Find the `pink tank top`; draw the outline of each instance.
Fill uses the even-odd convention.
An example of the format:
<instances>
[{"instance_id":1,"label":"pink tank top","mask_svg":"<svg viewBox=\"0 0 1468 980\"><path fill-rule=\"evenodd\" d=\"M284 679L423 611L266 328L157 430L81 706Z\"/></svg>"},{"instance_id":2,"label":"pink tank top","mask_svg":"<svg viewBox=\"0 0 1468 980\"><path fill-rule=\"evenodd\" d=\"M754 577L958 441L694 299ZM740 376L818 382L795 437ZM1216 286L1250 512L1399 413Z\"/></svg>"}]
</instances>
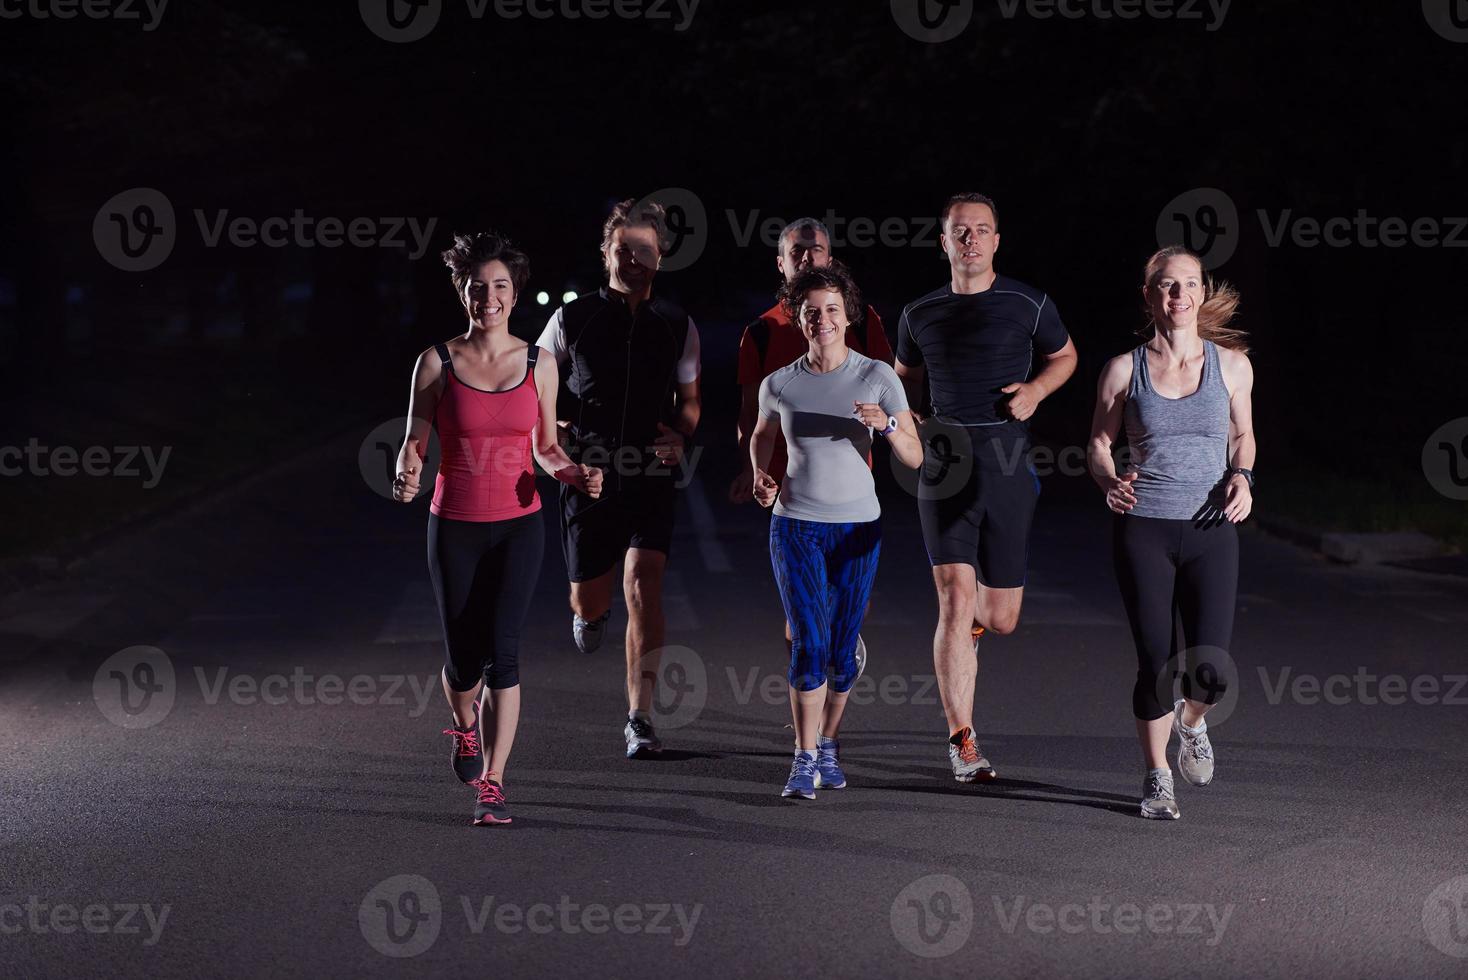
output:
<instances>
[{"instance_id":1,"label":"pink tank top","mask_svg":"<svg viewBox=\"0 0 1468 980\"><path fill-rule=\"evenodd\" d=\"M430 511L447 519L478 522L502 521L534 513L542 507L536 488L532 444L539 417L539 397L533 378L539 347L533 344L528 347L527 370L519 385L500 391L487 391L470 386L456 377L446 345L436 344L445 375L445 388L437 406L434 421L442 454Z\"/></svg>"}]
</instances>

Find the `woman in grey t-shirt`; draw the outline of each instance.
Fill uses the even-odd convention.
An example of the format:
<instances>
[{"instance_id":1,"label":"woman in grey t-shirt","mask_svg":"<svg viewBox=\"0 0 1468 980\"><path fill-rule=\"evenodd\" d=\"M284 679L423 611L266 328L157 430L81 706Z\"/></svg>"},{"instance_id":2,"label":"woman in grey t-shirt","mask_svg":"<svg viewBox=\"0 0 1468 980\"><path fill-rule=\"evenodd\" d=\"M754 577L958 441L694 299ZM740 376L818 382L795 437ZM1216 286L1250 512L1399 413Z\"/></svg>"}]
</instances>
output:
<instances>
[{"instance_id":1,"label":"woman in grey t-shirt","mask_svg":"<svg viewBox=\"0 0 1468 980\"><path fill-rule=\"evenodd\" d=\"M813 799L817 785L837 790L846 784L839 763L837 735L850 688L857 678L856 645L878 563L880 547L880 508L869 463L874 429L884 434L901 463L916 468L924 455L902 387L892 367L849 349L844 341L851 314L864 309L859 293L844 268L834 265L803 272L784 288L781 298L810 345L808 354L764 379L759 392L759 418L751 439L755 499L774 508L770 534L772 564L792 636L789 676L796 742L795 756L783 796ZM782 486L767 473L777 431L783 432L790 458Z\"/></svg>"}]
</instances>

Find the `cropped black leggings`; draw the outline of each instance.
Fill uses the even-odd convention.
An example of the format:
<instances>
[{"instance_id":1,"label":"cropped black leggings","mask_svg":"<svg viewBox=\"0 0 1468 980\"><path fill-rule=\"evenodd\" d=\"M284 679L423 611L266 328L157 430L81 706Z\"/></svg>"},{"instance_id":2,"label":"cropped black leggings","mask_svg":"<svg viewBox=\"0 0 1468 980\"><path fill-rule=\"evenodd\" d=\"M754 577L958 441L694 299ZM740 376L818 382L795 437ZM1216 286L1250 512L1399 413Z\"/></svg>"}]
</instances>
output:
<instances>
[{"instance_id":1,"label":"cropped black leggings","mask_svg":"<svg viewBox=\"0 0 1468 980\"><path fill-rule=\"evenodd\" d=\"M1132 706L1137 719L1153 721L1168 714L1174 706L1162 703L1162 697L1172 689L1173 670L1183 671L1183 696L1209 705L1217 702L1225 692L1228 679L1213 650L1229 651L1233 626L1238 574L1238 543L1236 526L1228 522L1206 525L1189 521L1118 515L1115 520L1113 553L1116 573L1137 650L1138 668ZM1168 666L1177 651L1175 621L1181 620L1187 661Z\"/></svg>"},{"instance_id":2,"label":"cropped black leggings","mask_svg":"<svg viewBox=\"0 0 1468 980\"><path fill-rule=\"evenodd\" d=\"M518 650L521 631L538 579L545 547L541 513L537 512L503 521L473 522L454 520L430 514L428 529L428 566L445 633L447 681L455 691L469 691L482 679L494 690L518 685Z\"/></svg>"}]
</instances>

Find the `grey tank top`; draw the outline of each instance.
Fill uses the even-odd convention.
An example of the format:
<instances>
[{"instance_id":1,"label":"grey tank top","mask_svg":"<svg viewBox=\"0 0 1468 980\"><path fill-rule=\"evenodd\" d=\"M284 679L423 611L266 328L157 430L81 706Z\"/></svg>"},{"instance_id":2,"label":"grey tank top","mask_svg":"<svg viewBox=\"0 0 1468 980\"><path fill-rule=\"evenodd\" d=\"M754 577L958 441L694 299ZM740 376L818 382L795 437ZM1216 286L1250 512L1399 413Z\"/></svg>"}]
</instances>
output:
<instances>
[{"instance_id":1,"label":"grey tank top","mask_svg":"<svg viewBox=\"0 0 1468 980\"><path fill-rule=\"evenodd\" d=\"M1194 519L1226 474L1230 420L1229 395L1222 379L1216 345L1205 340L1202 379L1197 391L1175 400L1158 394L1152 387L1145 345L1133 350L1133 368L1124 415L1131 456L1129 468L1138 472L1133 486L1137 502L1129 515L1168 519Z\"/></svg>"}]
</instances>

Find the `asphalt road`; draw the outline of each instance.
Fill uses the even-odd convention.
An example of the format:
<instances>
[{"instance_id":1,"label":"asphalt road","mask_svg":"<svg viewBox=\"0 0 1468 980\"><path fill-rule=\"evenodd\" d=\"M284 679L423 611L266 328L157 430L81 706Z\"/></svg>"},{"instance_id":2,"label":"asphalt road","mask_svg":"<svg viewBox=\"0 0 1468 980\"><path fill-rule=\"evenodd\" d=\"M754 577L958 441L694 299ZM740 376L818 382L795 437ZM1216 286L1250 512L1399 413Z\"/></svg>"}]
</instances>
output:
<instances>
[{"instance_id":1,"label":"asphalt road","mask_svg":"<svg viewBox=\"0 0 1468 980\"><path fill-rule=\"evenodd\" d=\"M1213 724L1219 776L1204 790L1178 783L1182 820L1158 824L1136 816L1141 770L1129 709L1134 657L1109 566L1107 516L1076 479L1050 478L1038 518L1024 622L1015 636L983 640L977 713L980 742L1002 776L993 786L959 786L949 775L929 651L935 606L911 500L889 486L882 565L865 634L872 660L848 714L842 753L851 786L802 805L779 799L790 747L780 621L759 512L728 507L714 473L686 492L668 583L669 643L680 647L663 710L664 758L630 763L622 757L621 641L582 657L570 643L562 561L553 538L522 652L525 713L506 785L516 821L508 828L471 828L472 795L447 769L446 709L435 686L442 652L424 564L426 505L392 506L364 486L354 436L106 548L65 578L0 603L0 791L0 975L338 976L481 973L498 976L1134 976L1463 977L1468 957L1468 724L1468 580L1400 570L1341 568L1258 533L1246 532L1235 650L1237 697Z\"/></svg>"}]
</instances>

